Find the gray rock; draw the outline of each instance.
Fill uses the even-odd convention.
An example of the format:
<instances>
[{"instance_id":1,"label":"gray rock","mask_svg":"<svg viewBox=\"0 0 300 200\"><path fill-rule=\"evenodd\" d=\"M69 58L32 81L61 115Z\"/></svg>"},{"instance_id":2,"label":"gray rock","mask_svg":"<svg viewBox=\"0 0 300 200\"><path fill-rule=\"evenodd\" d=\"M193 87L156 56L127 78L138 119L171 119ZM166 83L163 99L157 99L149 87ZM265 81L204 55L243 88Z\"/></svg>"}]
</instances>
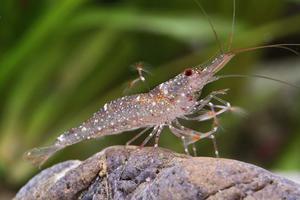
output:
<instances>
[{"instance_id":1,"label":"gray rock","mask_svg":"<svg viewBox=\"0 0 300 200\"><path fill-rule=\"evenodd\" d=\"M193 157L182 155L160 148L155 149L150 147L141 149L134 147L126 148L122 146L116 146L107 148L84 161L67 161L53 166L44 170L39 174L32 178L17 194L15 199L80 199L84 200L97 199L116 199L120 200L125 199L175 199L206 199L210 200L217 199L245 199L249 200L256 199L280 199L293 200L300 199L300 185L253 165L233 160L202 157Z\"/></svg>"}]
</instances>

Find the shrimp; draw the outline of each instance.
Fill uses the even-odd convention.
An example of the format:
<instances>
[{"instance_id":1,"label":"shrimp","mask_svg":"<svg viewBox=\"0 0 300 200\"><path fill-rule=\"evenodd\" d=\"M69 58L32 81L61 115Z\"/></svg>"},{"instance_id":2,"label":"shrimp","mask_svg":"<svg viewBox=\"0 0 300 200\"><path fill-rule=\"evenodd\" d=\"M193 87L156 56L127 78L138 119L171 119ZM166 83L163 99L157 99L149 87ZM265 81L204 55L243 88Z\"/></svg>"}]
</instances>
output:
<instances>
[{"instance_id":1,"label":"shrimp","mask_svg":"<svg viewBox=\"0 0 300 200\"><path fill-rule=\"evenodd\" d=\"M118 134L124 132L144 128L143 133L153 129L142 145L143 146L154 136L156 136L156 146L157 146L159 135L164 127L169 127L175 135L179 137L184 141L186 151L187 153L187 145L209 136L217 131L217 127L214 127L213 130L203 133L179 126L178 118L188 118L187 116L200 110L212 99L216 98L217 94L224 94L224 91L212 92L208 97L198 101L199 93L206 84L215 80L214 74L222 68L231 60L234 55L233 53L227 53L219 56L210 64L202 68L188 68L174 78L157 86L149 92L127 96L114 100L106 104L88 120L84 122L79 126L71 129L59 136L56 141L52 146L40 148L36 148L26 153L26 157L35 164L40 165L44 163L51 155L67 146L86 140L105 136ZM214 116L208 113L197 116L197 121L211 120ZM225 112L231 106L225 105L217 114Z\"/></svg>"},{"instance_id":2,"label":"shrimp","mask_svg":"<svg viewBox=\"0 0 300 200\"><path fill-rule=\"evenodd\" d=\"M208 84L224 77L219 77L215 74L222 69L238 54L244 52L262 48L288 48L286 44L282 44L268 45L243 49L230 50L233 34L231 34L229 49L227 52L222 52L210 62L208 64L186 69L175 77L165 82L160 84L148 92L121 97L106 104L90 118L79 126L71 129L60 135L56 140L53 145L47 147L35 148L25 153L25 158L29 160L34 164L40 166L49 158L58 151L66 147L85 140L99 138L110 135L114 135L133 130L142 129L134 138L125 144L128 145L145 133L150 132L141 145L142 146L146 145L151 138L155 137L155 143L154 148L158 146L160 135L164 128L168 127L174 135L182 140L185 152L189 154L188 147L198 141L205 138L211 138L214 142L215 152L218 157L218 153L214 135L219 128L219 124L216 117L228 111L237 110L218 96L227 94L227 89L213 91L206 97L200 98L202 89ZM191 120L200 122L210 120L214 121L212 128L206 132L197 131L182 125L180 120ZM194 154L196 150L193 145ZM214 30L211 22L209 21L212 28ZM295 46L300 44L291 44ZM216 33L215 38L218 40ZM219 102L217 104L212 102Z\"/></svg>"}]
</instances>

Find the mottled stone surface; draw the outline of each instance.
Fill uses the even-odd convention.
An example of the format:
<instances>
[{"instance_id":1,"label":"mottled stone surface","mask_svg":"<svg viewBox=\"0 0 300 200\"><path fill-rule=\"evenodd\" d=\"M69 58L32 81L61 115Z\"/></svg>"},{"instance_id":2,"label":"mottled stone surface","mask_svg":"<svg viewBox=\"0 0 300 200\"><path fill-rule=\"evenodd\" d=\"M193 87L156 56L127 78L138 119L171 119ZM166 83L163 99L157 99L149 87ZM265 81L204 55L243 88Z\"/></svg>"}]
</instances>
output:
<instances>
[{"instance_id":1,"label":"mottled stone surface","mask_svg":"<svg viewBox=\"0 0 300 200\"><path fill-rule=\"evenodd\" d=\"M84 161L67 161L53 166L44 170L29 181L16 195L15 199L82 199L86 200L95 199L175 199L207 199L211 200L216 199L245 199L249 200L256 199L285 199L293 200L300 199L300 185L286 179L277 176L263 169L253 165L233 160L202 157L191 157L174 153L164 149L145 148L141 149L134 147L126 148L122 146L115 146L103 150Z\"/></svg>"}]
</instances>

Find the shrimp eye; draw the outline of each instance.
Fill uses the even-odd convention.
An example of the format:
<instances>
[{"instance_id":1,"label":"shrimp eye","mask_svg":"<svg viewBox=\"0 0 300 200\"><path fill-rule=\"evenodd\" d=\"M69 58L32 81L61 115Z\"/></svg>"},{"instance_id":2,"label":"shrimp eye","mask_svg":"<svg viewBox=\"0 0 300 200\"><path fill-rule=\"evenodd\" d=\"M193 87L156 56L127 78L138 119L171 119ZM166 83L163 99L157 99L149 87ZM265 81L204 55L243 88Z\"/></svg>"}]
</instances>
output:
<instances>
[{"instance_id":1,"label":"shrimp eye","mask_svg":"<svg viewBox=\"0 0 300 200\"><path fill-rule=\"evenodd\" d=\"M193 73L192 69L186 69L184 72L185 75L187 76L191 76Z\"/></svg>"}]
</instances>

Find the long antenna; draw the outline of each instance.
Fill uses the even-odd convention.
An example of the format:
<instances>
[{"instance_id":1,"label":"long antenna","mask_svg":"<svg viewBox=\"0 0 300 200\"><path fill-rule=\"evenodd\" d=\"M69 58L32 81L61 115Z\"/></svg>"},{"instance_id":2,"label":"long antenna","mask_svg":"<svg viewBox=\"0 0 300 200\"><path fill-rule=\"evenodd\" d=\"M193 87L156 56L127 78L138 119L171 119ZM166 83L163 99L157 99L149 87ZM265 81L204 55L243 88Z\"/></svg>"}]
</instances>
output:
<instances>
[{"instance_id":1,"label":"long antenna","mask_svg":"<svg viewBox=\"0 0 300 200\"><path fill-rule=\"evenodd\" d=\"M234 34L235 25L236 17L236 2L237 1L233 0L233 10L232 17L231 32L229 38L228 47L228 51L230 51L232 46Z\"/></svg>"},{"instance_id":2,"label":"long antenna","mask_svg":"<svg viewBox=\"0 0 300 200\"><path fill-rule=\"evenodd\" d=\"M201 10L203 14L208 21L212 30L216 41L219 46L219 48L222 54L224 53L223 47L221 42L220 41L220 40L216 31L210 18L203 7L200 2L200 0L194 0L194 1L198 6Z\"/></svg>"},{"instance_id":3,"label":"long antenna","mask_svg":"<svg viewBox=\"0 0 300 200\"><path fill-rule=\"evenodd\" d=\"M232 53L237 54L239 53L251 51L259 49L270 48L276 48L285 49L292 52L297 55L300 55L298 54L300 53L295 50L289 47L290 46L300 46L300 44L295 44L291 43L293 44L281 44L265 45L255 47L243 48L239 49L235 49L231 51Z\"/></svg>"},{"instance_id":4,"label":"long antenna","mask_svg":"<svg viewBox=\"0 0 300 200\"><path fill-rule=\"evenodd\" d=\"M300 86L296 85L293 84L282 80L266 76L262 75L254 74L249 75L237 74L232 74L228 75L223 75L217 76L217 79L232 78L258 78L265 79L277 82L292 87L299 89L300 89Z\"/></svg>"}]
</instances>

